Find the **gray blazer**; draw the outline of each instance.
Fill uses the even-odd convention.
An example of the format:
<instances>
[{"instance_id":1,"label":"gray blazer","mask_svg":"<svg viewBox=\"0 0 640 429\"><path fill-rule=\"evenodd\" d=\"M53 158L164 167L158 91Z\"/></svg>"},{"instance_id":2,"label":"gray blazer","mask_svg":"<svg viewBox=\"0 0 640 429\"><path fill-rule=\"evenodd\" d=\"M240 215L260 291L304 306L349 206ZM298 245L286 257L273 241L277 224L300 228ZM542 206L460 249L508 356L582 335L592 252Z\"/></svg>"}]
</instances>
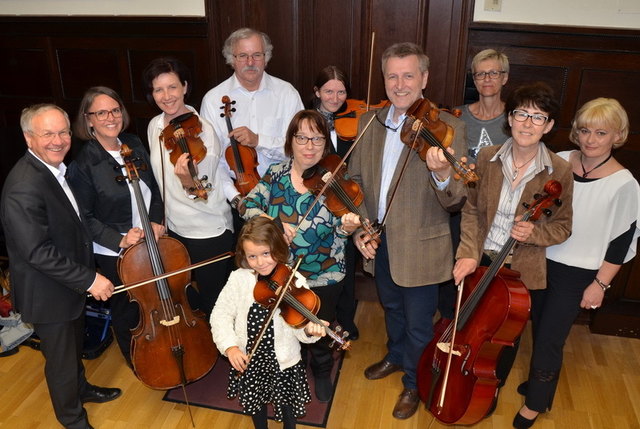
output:
<instances>
[{"instance_id":1,"label":"gray blazer","mask_svg":"<svg viewBox=\"0 0 640 429\"><path fill-rule=\"evenodd\" d=\"M441 191L437 190L426 164L407 145L402 151L390 186L391 190L399 178L402 164L409 151L409 160L388 215L385 227L389 253L390 270L395 283L401 286L410 287L434 284L451 279L453 258L449 222L450 216L449 211L459 211L466 198L466 186L452 177L447 187ZM379 202L383 151L387 129L375 118L352 154L349 163L349 175L361 186L365 195L363 212L371 221L375 220ZM467 149L464 122L443 111L439 118L453 127L455 133L453 147L457 156L467 154ZM359 124L359 135L373 114L377 113L379 118L384 121L389 108L385 108L378 112L369 112L363 115ZM365 261L364 270L373 274L373 261Z\"/></svg>"}]
</instances>

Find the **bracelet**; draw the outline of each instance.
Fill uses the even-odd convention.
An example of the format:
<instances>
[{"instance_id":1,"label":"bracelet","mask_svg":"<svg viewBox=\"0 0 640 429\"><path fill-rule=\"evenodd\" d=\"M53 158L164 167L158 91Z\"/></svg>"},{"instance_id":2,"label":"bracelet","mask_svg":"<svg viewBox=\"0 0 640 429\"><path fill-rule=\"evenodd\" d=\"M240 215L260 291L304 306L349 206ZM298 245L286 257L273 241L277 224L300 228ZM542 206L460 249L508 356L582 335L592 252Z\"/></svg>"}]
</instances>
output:
<instances>
[{"instance_id":1,"label":"bracelet","mask_svg":"<svg viewBox=\"0 0 640 429\"><path fill-rule=\"evenodd\" d=\"M602 288L603 292L606 292L611 286L611 284L606 284L596 277L594 279L597 284Z\"/></svg>"},{"instance_id":2,"label":"bracelet","mask_svg":"<svg viewBox=\"0 0 640 429\"><path fill-rule=\"evenodd\" d=\"M336 226L336 233L340 235L346 236L350 236L352 234L350 233L349 233L342 228L342 226L338 226L337 228Z\"/></svg>"}]
</instances>

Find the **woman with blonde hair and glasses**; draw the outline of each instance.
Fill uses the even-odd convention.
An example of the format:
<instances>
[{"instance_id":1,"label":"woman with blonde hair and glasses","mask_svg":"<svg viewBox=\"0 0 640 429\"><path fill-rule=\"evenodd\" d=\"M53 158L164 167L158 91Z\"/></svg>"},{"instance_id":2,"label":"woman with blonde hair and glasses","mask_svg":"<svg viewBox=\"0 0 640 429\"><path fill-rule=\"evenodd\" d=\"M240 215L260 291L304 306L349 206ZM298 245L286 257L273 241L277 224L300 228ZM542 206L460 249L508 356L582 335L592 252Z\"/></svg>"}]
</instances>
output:
<instances>
[{"instance_id":1,"label":"woman with blonde hair and glasses","mask_svg":"<svg viewBox=\"0 0 640 429\"><path fill-rule=\"evenodd\" d=\"M621 147L626 141L629 130L628 115L617 100L609 98L598 98L588 102L579 109L572 124L570 139L580 149L557 154L571 164L574 182L573 209L578 215L573 217L572 234L565 242L547 248L547 288L542 292L543 298L539 319L533 327L534 343L528 381L518 386L518 392L525 396L525 403L514 418L513 426L517 428L531 427L539 414L551 409L563 360L563 348L573 323L581 309L595 310L602 306L604 297L621 265L634 257L640 232L637 225L640 214L640 187L632 174L613 157L613 149Z\"/></svg>"}]
</instances>

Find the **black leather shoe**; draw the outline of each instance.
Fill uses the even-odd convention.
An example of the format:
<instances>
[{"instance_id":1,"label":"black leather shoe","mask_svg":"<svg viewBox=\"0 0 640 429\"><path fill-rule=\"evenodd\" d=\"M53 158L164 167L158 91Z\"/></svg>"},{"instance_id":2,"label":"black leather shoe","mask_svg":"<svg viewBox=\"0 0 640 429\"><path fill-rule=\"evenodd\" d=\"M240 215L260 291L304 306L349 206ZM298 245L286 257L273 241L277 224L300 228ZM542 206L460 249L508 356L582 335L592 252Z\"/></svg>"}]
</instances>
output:
<instances>
[{"instance_id":1,"label":"black leather shoe","mask_svg":"<svg viewBox=\"0 0 640 429\"><path fill-rule=\"evenodd\" d=\"M394 418L401 419L406 419L412 416L416 411L419 404L419 400L418 391L415 389L407 389L405 388L401 394L395 406L392 414Z\"/></svg>"},{"instance_id":2,"label":"black leather shoe","mask_svg":"<svg viewBox=\"0 0 640 429\"><path fill-rule=\"evenodd\" d=\"M527 395L528 391L528 381L526 381L522 383L517 387L517 391L520 395L525 396Z\"/></svg>"},{"instance_id":3,"label":"black leather shoe","mask_svg":"<svg viewBox=\"0 0 640 429\"><path fill-rule=\"evenodd\" d=\"M518 412L515 416L513 422L513 427L517 429L527 429L531 427L535 422L537 418L537 415L536 417L532 419L528 419L523 416Z\"/></svg>"},{"instance_id":4,"label":"black leather shoe","mask_svg":"<svg viewBox=\"0 0 640 429\"><path fill-rule=\"evenodd\" d=\"M81 402L84 403L91 402L98 403L102 403L111 401L119 397L122 393L121 389L117 388L108 388L90 385L87 389L84 394L81 395Z\"/></svg>"},{"instance_id":5,"label":"black leather shoe","mask_svg":"<svg viewBox=\"0 0 640 429\"><path fill-rule=\"evenodd\" d=\"M319 402L325 403L330 401L332 396L333 391L333 387L331 381L329 377L319 377L315 379L315 391L316 397Z\"/></svg>"},{"instance_id":6,"label":"black leather shoe","mask_svg":"<svg viewBox=\"0 0 640 429\"><path fill-rule=\"evenodd\" d=\"M349 340L355 341L356 340L359 338L359 333L358 329L354 327L354 329L347 331L349 332L348 339Z\"/></svg>"},{"instance_id":7,"label":"black leather shoe","mask_svg":"<svg viewBox=\"0 0 640 429\"><path fill-rule=\"evenodd\" d=\"M372 380L384 378L392 373L397 371L402 370L402 366L394 364L383 359L383 360L372 365L365 369L364 374L366 378Z\"/></svg>"}]
</instances>

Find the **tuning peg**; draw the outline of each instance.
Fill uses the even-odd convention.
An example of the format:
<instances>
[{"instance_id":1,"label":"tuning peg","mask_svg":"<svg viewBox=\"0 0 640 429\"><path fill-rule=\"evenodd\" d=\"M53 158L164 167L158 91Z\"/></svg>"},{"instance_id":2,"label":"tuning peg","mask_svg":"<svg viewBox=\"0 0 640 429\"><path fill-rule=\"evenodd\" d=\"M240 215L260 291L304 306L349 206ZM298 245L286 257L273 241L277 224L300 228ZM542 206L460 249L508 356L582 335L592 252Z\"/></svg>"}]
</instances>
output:
<instances>
[{"instance_id":1,"label":"tuning peg","mask_svg":"<svg viewBox=\"0 0 640 429\"><path fill-rule=\"evenodd\" d=\"M118 182L122 182L126 181L127 177L121 175L117 175L119 176L116 176L116 181Z\"/></svg>"},{"instance_id":2,"label":"tuning peg","mask_svg":"<svg viewBox=\"0 0 640 429\"><path fill-rule=\"evenodd\" d=\"M552 212L550 209L546 208L544 210L543 208L543 212L547 217L551 216Z\"/></svg>"},{"instance_id":3,"label":"tuning peg","mask_svg":"<svg viewBox=\"0 0 640 429\"><path fill-rule=\"evenodd\" d=\"M530 204L526 203L528 202L524 202L522 203L525 208L528 209L530 208Z\"/></svg>"},{"instance_id":4,"label":"tuning peg","mask_svg":"<svg viewBox=\"0 0 640 429\"><path fill-rule=\"evenodd\" d=\"M542 196L541 194L537 193L535 194L534 195L534 199L537 200L541 198Z\"/></svg>"},{"instance_id":5,"label":"tuning peg","mask_svg":"<svg viewBox=\"0 0 640 429\"><path fill-rule=\"evenodd\" d=\"M555 198L554 203L556 206L560 206L562 205L562 201L560 199L556 199Z\"/></svg>"}]
</instances>

